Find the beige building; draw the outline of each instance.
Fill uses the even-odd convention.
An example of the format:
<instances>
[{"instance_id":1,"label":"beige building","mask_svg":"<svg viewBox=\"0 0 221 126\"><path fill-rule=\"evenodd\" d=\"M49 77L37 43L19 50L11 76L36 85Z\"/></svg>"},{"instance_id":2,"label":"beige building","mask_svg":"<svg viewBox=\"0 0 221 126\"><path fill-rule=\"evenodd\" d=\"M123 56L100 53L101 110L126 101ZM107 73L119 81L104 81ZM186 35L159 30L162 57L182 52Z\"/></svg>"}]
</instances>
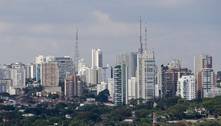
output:
<instances>
[{"instance_id":1,"label":"beige building","mask_svg":"<svg viewBox=\"0 0 221 126\"><path fill-rule=\"evenodd\" d=\"M41 66L41 85L45 87L45 91L48 92L53 93L57 92L61 92L61 88L59 86L59 69L57 63L53 62L49 62L47 63L42 63Z\"/></svg>"},{"instance_id":2,"label":"beige building","mask_svg":"<svg viewBox=\"0 0 221 126\"><path fill-rule=\"evenodd\" d=\"M71 99L77 96L80 96L82 91L81 88L82 90L82 86L78 76L74 75L72 75L68 76L65 80L64 90L64 94L67 99Z\"/></svg>"}]
</instances>

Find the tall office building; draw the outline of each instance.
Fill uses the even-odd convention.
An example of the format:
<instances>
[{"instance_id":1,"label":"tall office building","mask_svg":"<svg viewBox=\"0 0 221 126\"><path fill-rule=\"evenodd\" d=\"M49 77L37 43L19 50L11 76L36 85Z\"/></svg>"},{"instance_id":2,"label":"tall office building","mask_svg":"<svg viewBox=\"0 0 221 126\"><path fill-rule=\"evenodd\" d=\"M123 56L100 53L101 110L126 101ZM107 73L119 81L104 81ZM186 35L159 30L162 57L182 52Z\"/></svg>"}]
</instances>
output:
<instances>
[{"instance_id":1,"label":"tall office building","mask_svg":"<svg viewBox=\"0 0 221 126\"><path fill-rule=\"evenodd\" d=\"M196 98L195 85L195 79L194 75L186 75L182 76L182 77L178 79L177 88L177 96L181 96L180 97L185 99L188 100L192 100Z\"/></svg>"},{"instance_id":2,"label":"tall office building","mask_svg":"<svg viewBox=\"0 0 221 126\"><path fill-rule=\"evenodd\" d=\"M65 79L64 94L67 99L72 99L77 96L81 96L82 88L80 81L78 76L74 75L70 75Z\"/></svg>"},{"instance_id":3,"label":"tall office building","mask_svg":"<svg viewBox=\"0 0 221 126\"><path fill-rule=\"evenodd\" d=\"M101 67L102 69L103 65L103 57L101 49L92 49L92 66L90 67L95 68L100 68Z\"/></svg>"},{"instance_id":4,"label":"tall office building","mask_svg":"<svg viewBox=\"0 0 221 126\"><path fill-rule=\"evenodd\" d=\"M13 63L15 64L11 64L11 72L10 70L12 82L13 86L13 88L20 89L25 88L25 80L26 76L25 65L21 63Z\"/></svg>"},{"instance_id":5,"label":"tall office building","mask_svg":"<svg viewBox=\"0 0 221 126\"><path fill-rule=\"evenodd\" d=\"M74 66L72 58L68 56L63 56L65 57L55 57L54 59L54 63L55 61L58 65L59 71L59 82L62 86L64 83L64 81L66 77L74 73L74 69L73 65Z\"/></svg>"},{"instance_id":6,"label":"tall office building","mask_svg":"<svg viewBox=\"0 0 221 126\"><path fill-rule=\"evenodd\" d=\"M113 72L114 70L114 101L115 105L122 105L127 104L127 80L128 82L127 73L127 66L124 64L119 64L121 65L117 65L115 66Z\"/></svg>"},{"instance_id":7,"label":"tall office building","mask_svg":"<svg viewBox=\"0 0 221 126\"><path fill-rule=\"evenodd\" d=\"M35 75L35 78L37 82L39 81L40 83L41 79L41 64L46 62L46 58L42 55L38 55L40 56L35 57L35 74L32 75Z\"/></svg>"},{"instance_id":8,"label":"tall office building","mask_svg":"<svg viewBox=\"0 0 221 126\"><path fill-rule=\"evenodd\" d=\"M218 71L216 76L216 80L217 86L221 86L221 71Z\"/></svg>"},{"instance_id":9,"label":"tall office building","mask_svg":"<svg viewBox=\"0 0 221 126\"><path fill-rule=\"evenodd\" d=\"M133 52L131 52L129 53L121 54L116 57L116 64L126 64L128 68L128 78L135 77L136 77L136 73L137 61L137 53Z\"/></svg>"},{"instance_id":10,"label":"tall office building","mask_svg":"<svg viewBox=\"0 0 221 126\"><path fill-rule=\"evenodd\" d=\"M178 64L176 65L161 65L160 76L158 79L160 79L159 82L160 80L161 89L160 89L162 93L161 96L164 97L172 97L176 96L177 88L178 79L184 75L191 75L192 72L188 69L186 68L182 68L180 64L179 66Z\"/></svg>"},{"instance_id":11,"label":"tall office building","mask_svg":"<svg viewBox=\"0 0 221 126\"><path fill-rule=\"evenodd\" d=\"M31 77L32 79L36 79L36 65L35 64L31 64L30 67L30 71Z\"/></svg>"},{"instance_id":12,"label":"tall office building","mask_svg":"<svg viewBox=\"0 0 221 126\"><path fill-rule=\"evenodd\" d=\"M77 73L81 79L81 81L86 82L87 82L87 78L88 72L90 68L89 67L85 62L84 59L80 59L78 63L78 73Z\"/></svg>"},{"instance_id":13,"label":"tall office building","mask_svg":"<svg viewBox=\"0 0 221 126\"><path fill-rule=\"evenodd\" d=\"M10 76L11 76L10 73L10 66L6 65L0 65L0 80L7 79L11 79Z\"/></svg>"},{"instance_id":14,"label":"tall office building","mask_svg":"<svg viewBox=\"0 0 221 126\"><path fill-rule=\"evenodd\" d=\"M0 93L8 93L12 95L15 95L15 91L14 93L15 90L11 90L9 89L13 87L11 86L12 84L12 80L8 79L0 79Z\"/></svg>"},{"instance_id":15,"label":"tall office building","mask_svg":"<svg viewBox=\"0 0 221 126\"><path fill-rule=\"evenodd\" d=\"M108 83L107 81L108 85L107 84L110 96L110 100L113 101L114 97L114 79L112 78L108 78Z\"/></svg>"},{"instance_id":16,"label":"tall office building","mask_svg":"<svg viewBox=\"0 0 221 126\"><path fill-rule=\"evenodd\" d=\"M58 64L54 62L49 62L47 63L42 63L41 66L41 86L42 84L45 88L45 91L51 93L51 92L54 93L59 93L61 92L61 88L59 86L59 71Z\"/></svg>"},{"instance_id":17,"label":"tall office building","mask_svg":"<svg viewBox=\"0 0 221 126\"><path fill-rule=\"evenodd\" d=\"M212 57L213 56L205 55L201 55L199 56L194 58L195 65L194 67L194 71L196 79L196 90L197 96L198 98L213 97L215 96L214 92L215 84L215 74L213 70Z\"/></svg>"},{"instance_id":18,"label":"tall office building","mask_svg":"<svg viewBox=\"0 0 221 126\"><path fill-rule=\"evenodd\" d=\"M31 79L31 65L25 65L26 77L27 79Z\"/></svg>"},{"instance_id":19,"label":"tall office building","mask_svg":"<svg viewBox=\"0 0 221 126\"><path fill-rule=\"evenodd\" d=\"M146 50L142 53L138 53L137 60L137 79L136 94L136 98L141 98L145 101L152 99L154 99L155 93L156 75L156 67L154 53L152 52L147 52Z\"/></svg>"},{"instance_id":20,"label":"tall office building","mask_svg":"<svg viewBox=\"0 0 221 126\"><path fill-rule=\"evenodd\" d=\"M97 85L97 95L101 92L105 90L106 89L108 89L108 84L105 82L101 82L101 83Z\"/></svg>"},{"instance_id":21,"label":"tall office building","mask_svg":"<svg viewBox=\"0 0 221 126\"><path fill-rule=\"evenodd\" d=\"M88 87L93 86L94 86L101 83L102 81L103 83L105 79L104 76L104 72L105 72L103 68L88 68L86 72L86 79L87 85Z\"/></svg>"},{"instance_id":22,"label":"tall office building","mask_svg":"<svg viewBox=\"0 0 221 126\"><path fill-rule=\"evenodd\" d=\"M136 99L136 77L132 77L128 79L128 86L127 90L128 94L128 101L132 99Z\"/></svg>"},{"instance_id":23,"label":"tall office building","mask_svg":"<svg viewBox=\"0 0 221 126\"><path fill-rule=\"evenodd\" d=\"M12 95L16 94L15 93L14 91L16 90L13 90L13 93L10 89L12 86L12 81L10 73L10 69L8 65L0 65L0 93L8 93Z\"/></svg>"}]
</instances>

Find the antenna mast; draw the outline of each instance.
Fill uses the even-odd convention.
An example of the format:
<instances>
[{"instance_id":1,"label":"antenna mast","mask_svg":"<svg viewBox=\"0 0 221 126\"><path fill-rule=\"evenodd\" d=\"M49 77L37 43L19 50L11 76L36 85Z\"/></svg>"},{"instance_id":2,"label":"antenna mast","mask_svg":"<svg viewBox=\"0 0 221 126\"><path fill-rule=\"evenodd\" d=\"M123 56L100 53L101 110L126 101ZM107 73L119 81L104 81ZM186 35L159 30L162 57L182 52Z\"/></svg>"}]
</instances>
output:
<instances>
[{"instance_id":1,"label":"antenna mast","mask_svg":"<svg viewBox=\"0 0 221 126\"><path fill-rule=\"evenodd\" d=\"M79 57L79 44L78 46L79 42L78 44L79 34L78 36L79 32L77 27L76 31L76 35L75 38L76 36L75 45L75 49L74 62L74 72L77 73L78 73L78 69Z\"/></svg>"},{"instance_id":2,"label":"antenna mast","mask_svg":"<svg viewBox=\"0 0 221 126\"><path fill-rule=\"evenodd\" d=\"M139 52L142 54L143 53L143 49L142 36L142 20L140 15L140 34L139 38L140 46Z\"/></svg>"},{"instance_id":3,"label":"antenna mast","mask_svg":"<svg viewBox=\"0 0 221 126\"><path fill-rule=\"evenodd\" d=\"M145 27L145 46L144 44L145 47L146 52L147 50L147 27Z\"/></svg>"}]
</instances>

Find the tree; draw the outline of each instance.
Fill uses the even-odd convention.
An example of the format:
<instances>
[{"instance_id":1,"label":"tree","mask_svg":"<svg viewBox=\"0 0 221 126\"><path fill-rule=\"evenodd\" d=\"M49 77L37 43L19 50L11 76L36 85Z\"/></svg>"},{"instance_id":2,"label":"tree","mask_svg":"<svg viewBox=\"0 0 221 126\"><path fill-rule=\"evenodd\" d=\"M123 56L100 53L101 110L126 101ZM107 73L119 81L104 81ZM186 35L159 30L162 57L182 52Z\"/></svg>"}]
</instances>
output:
<instances>
[{"instance_id":1,"label":"tree","mask_svg":"<svg viewBox=\"0 0 221 126\"><path fill-rule=\"evenodd\" d=\"M103 102L108 102L108 97L110 96L109 92L110 91L106 89L102 91L101 91L96 98L96 101Z\"/></svg>"}]
</instances>

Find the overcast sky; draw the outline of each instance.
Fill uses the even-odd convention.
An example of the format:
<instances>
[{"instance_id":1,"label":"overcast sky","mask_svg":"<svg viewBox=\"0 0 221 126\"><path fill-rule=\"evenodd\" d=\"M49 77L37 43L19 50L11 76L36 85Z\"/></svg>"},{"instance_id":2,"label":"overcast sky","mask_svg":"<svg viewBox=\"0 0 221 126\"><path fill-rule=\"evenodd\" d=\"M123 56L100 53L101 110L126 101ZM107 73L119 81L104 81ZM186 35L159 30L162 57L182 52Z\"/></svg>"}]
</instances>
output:
<instances>
[{"instance_id":1,"label":"overcast sky","mask_svg":"<svg viewBox=\"0 0 221 126\"><path fill-rule=\"evenodd\" d=\"M76 26L80 33L79 40L80 56L90 63L91 48L100 48L103 50L105 63L114 63L115 55L125 52L136 51L139 46L139 16L142 16L144 24L148 29L148 47L156 52L157 64L165 64L173 58L177 58L181 59L184 65L189 67L193 66L193 57L202 53L212 55L214 59L214 65L216 69L221 69L221 58L220 54L221 42L221 0L0 0L0 64L20 61L26 63L32 62L35 56L39 54L48 55L63 56L67 55L74 56L74 47Z\"/></svg>"}]
</instances>

